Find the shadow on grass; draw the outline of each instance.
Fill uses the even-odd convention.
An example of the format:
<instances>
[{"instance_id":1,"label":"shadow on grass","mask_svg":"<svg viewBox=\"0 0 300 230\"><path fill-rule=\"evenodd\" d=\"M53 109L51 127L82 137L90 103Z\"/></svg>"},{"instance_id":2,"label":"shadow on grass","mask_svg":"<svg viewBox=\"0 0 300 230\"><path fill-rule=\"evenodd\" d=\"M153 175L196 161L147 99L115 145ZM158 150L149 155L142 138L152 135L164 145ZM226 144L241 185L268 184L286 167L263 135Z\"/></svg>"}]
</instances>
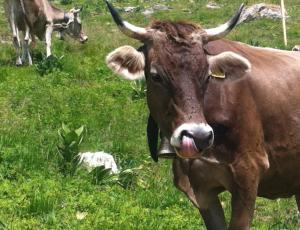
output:
<instances>
[{"instance_id":1,"label":"shadow on grass","mask_svg":"<svg viewBox=\"0 0 300 230\"><path fill-rule=\"evenodd\" d=\"M16 66L15 63L15 59L13 58L9 59L0 59L0 67L12 66Z\"/></svg>"},{"instance_id":2,"label":"shadow on grass","mask_svg":"<svg viewBox=\"0 0 300 230\"><path fill-rule=\"evenodd\" d=\"M13 67L11 66L19 67L28 66L28 58L23 65L19 66L16 65L16 57L15 53L10 53L10 52L5 55L1 57L0 55L0 67L9 67L7 66ZM32 50L31 52L32 62L33 60L33 65L37 63L42 61L44 58L44 54L41 52L36 50Z\"/></svg>"}]
</instances>

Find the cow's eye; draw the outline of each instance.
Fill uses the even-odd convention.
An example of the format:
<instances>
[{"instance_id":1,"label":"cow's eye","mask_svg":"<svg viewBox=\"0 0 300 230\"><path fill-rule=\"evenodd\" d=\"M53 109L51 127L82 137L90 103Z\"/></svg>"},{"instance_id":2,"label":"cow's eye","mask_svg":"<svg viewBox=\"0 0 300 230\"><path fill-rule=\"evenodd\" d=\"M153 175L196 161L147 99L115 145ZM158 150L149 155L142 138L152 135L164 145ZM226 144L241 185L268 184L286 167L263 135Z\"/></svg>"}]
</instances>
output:
<instances>
[{"instance_id":1,"label":"cow's eye","mask_svg":"<svg viewBox=\"0 0 300 230\"><path fill-rule=\"evenodd\" d=\"M161 83L163 81L162 77L158 74L151 74L151 78L154 82Z\"/></svg>"}]
</instances>

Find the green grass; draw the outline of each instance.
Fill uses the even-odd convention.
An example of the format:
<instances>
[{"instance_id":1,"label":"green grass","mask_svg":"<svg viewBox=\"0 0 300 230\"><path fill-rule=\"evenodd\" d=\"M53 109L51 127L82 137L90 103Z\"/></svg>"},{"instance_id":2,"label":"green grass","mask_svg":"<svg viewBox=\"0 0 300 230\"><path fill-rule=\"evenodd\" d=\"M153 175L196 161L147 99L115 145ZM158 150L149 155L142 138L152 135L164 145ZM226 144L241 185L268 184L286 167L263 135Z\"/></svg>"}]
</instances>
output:
<instances>
[{"instance_id":1,"label":"green grass","mask_svg":"<svg viewBox=\"0 0 300 230\"><path fill-rule=\"evenodd\" d=\"M0 44L0 224L0 229L147 229L204 229L203 221L199 218L198 212L185 197L173 185L169 161L160 161L158 165L152 162L147 149L145 131L148 112L144 99L133 98L134 91L131 84L120 79L111 73L105 65L104 59L108 52L121 45L129 44L138 47L138 42L131 40L120 34L106 10L102 1L97 0L76 0L72 3L85 6L83 18L85 30L89 37L89 42L83 46L69 39L65 43L54 38L53 52L57 57L61 57L62 69L40 77L35 67L24 66L18 68L14 66L15 55L12 44ZM95 185L86 173L80 171L73 177L65 176L59 171L57 145L60 141L57 132L63 122L74 129L84 124L87 129L86 137L81 146L82 151L102 150L113 153L122 168L132 168L142 166L144 170L139 170L137 185L127 190L118 185ZM171 11L158 12L148 19L139 13L123 15L126 19L138 25L146 25L153 19L189 20L200 23L205 27L215 26L227 19L242 1L216 1L225 7L218 10L208 10L204 7L207 1L140 1L136 0L128 1L113 1L117 7L138 5L143 8L158 2L173 6ZM253 229L300 229L300 218L294 199L282 199L274 201L259 198L257 202ZM261 20L239 26L230 34L229 38L248 43L258 43L262 46L283 48L281 21ZM286 4L290 17L288 24L289 49L295 44L300 42L300 0L287 0ZM0 40L10 40L10 32L0 6ZM226 193L220 196L226 212L226 217L230 216L230 195ZM33 55L36 61L41 53L45 53L44 43L40 41ZM77 212L87 212L86 216L82 221L76 218ZM59 5L60 0L53 2L68 10L72 5ZM251 4L257 1L247 1ZM267 1L275 3L279 1Z\"/></svg>"}]
</instances>

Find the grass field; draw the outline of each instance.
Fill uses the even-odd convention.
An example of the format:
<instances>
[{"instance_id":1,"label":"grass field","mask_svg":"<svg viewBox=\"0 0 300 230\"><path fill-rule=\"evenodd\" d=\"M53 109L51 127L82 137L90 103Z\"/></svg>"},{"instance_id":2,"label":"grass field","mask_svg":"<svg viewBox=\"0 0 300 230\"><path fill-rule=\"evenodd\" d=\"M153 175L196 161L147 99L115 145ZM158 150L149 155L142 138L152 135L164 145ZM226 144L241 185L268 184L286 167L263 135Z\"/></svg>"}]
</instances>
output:
<instances>
[{"instance_id":1,"label":"grass field","mask_svg":"<svg viewBox=\"0 0 300 230\"><path fill-rule=\"evenodd\" d=\"M124 81L111 73L106 66L104 60L108 52L121 45L130 44L138 47L138 43L127 38L118 32L101 0L74 0L70 5L62 5L58 0L52 3L66 10L74 5L84 5L83 19L85 30L89 37L89 43L82 45L70 39L63 42L54 38L53 53L61 59L62 68L41 76L35 66L14 67L15 57L14 48L10 42L10 31L3 12L3 0L0 1L0 122L0 229L139 229L143 230L170 229L205 229L198 212L184 196L173 185L169 161L161 161L157 164L150 159L146 143L146 121L148 113L144 98L134 98L132 84ZM136 183L126 189L116 184L95 185L88 174L80 170L73 176L63 175L59 168L59 160L57 146L59 139L57 132L63 122L73 128L85 125L87 129L87 134L81 146L81 151L90 151L103 150L113 154L123 169L141 167L136 172ZM229 1L222 0L216 1L224 7L217 10L208 10L204 7L208 1L200 0L178 1L115 0L114 4L119 7L139 5L142 9L155 3L161 3L171 5L173 10L157 12L148 18L139 13L124 14L124 18L138 25L146 25L153 19L188 20L201 23L205 27L215 26L224 21L232 14L242 1L235 0ZM253 229L300 229L300 218L294 199L282 199L274 201L259 198L257 201ZM272 47L283 48L281 21L260 20L239 26L230 34L229 38L251 44ZM295 44L300 42L300 0L286 0L286 6L289 14L288 29L289 49ZM45 53L44 42L39 42L33 54L35 64L39 62L41 54ZM230 195L225 193L220 196L226 212L226 217L230 215ZM259 2L248 0L248 5ZM265 1L275 3L280 1Z\"/></svg>"}]
</instances>

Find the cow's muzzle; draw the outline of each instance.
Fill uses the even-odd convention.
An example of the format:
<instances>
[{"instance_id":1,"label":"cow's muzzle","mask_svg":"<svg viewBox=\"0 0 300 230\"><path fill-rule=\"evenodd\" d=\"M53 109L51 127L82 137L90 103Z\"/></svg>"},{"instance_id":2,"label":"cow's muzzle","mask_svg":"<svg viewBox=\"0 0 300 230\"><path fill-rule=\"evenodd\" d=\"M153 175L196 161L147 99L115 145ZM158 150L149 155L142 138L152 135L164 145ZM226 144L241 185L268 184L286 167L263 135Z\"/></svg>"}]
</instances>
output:
<instances>
[{"instance_id":1,"label":"cow's muzzle","mask_svg":"<svg viewBox=\"0 0 300 230\"><path fill-rule=\"evenodd\" d=\"M85 36L81 36L79 40L82 44L83 44L88 41L88 36L84 35Z\"/></svg>"},{"instance_id":2,"label":"cow's muzzle","mask_svg":"<svg viewBox=\"0 0 300 230\"><path fill-rule=\"evenodd\" d=\"M300 45L295 45L292 50L293 51L300 51Z\"/></svg>"},{"instance_id":3,"label":"cow's muzzle","mask_svg":"<svg viewBox=\"0 0 300 230\"><path fill-rule=\"evenodd\" d=\"M214 135L213 130L209 125L202 123L197 124L195 123L185 123L178 127L174 132L171 138L171 144L175 149L178 156L182 158L197 158L201 157L201 152L210 147L213 143L214 139Z\"/></svg>"}]
</instances>

